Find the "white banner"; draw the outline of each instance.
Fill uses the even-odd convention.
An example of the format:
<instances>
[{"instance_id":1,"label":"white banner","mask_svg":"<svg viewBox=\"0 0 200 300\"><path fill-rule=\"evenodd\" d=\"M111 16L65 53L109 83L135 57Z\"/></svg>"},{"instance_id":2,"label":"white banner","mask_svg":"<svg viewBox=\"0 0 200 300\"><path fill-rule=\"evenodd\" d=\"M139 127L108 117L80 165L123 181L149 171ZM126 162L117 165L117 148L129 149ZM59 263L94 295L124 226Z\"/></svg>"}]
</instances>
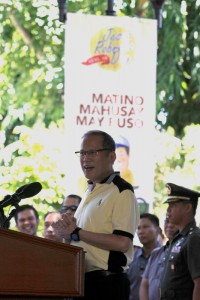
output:
<instances>
[{"instance_id":1,"label":"white banner","mask_svg":"<svg viewBox=\"0 0 200 300\"><path fill-rule=\"evenodd\" d=\"M66 132L66 149L67 187L68 193L76 193L81 195L85 189L85 183L79 161L74 152L80 149L81 136L87 131L93 129L99 129L107 132L112 135L116 142L117 148L117 161L114 169L121 171L121 176L128 180L133 186L137 186L136 195L145 199L151 205L153 200L154 172L154 161L153 152L155 117L156 73L157 31L157 22L154 20L125 17L101 16L68 13L68 19L66 25L65 54L65 110Z\"/></svg>"}]
</instances>

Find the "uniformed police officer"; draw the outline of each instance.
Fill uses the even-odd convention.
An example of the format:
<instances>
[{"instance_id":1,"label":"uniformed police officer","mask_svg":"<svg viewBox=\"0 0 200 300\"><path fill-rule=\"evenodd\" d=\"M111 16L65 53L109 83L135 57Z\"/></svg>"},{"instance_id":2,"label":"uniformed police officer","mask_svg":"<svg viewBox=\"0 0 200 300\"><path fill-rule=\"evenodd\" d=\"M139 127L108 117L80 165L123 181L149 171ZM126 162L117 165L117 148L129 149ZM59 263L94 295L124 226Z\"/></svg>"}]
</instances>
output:
<instances>
[{"instance_id":1,"label":"uniformed police officer","mask_svg":"<svg viewBox=\"0 0 200 300\"><path fill-rule=\"evenodd\" d=\"M196 208L197 208L198 197L200 197L200 193L171 183L167 183L168 193L168 199L163 203L168 203L167 216L171 222L177 225L178 230L174 236L166 259L166 263L161 281L161 300L200 300L200 229L196 226L195 219Z\"/></svg>"}]
</instances>

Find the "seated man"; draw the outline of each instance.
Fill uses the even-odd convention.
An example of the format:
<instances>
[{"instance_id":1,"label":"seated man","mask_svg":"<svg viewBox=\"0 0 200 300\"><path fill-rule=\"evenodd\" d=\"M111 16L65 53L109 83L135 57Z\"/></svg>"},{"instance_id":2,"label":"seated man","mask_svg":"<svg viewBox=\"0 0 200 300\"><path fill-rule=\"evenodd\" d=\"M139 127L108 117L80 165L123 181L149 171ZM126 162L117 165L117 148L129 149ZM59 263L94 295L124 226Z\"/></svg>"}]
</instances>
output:
<instances>
[{"instance_id":1,"label":"seated man","mask_svg":"<svg viewBox=\"0 0 200 300\"><path fill-rule=\"evenodd\" d=\"M37 235L37 231L39 223L39 217L38 213L34 207L30 205L26 204L18 207L14 216L16 224L16 227L20 232L35 236Z\"/></svg>"},{"instance_id":2,"label":"seated man","mask_svg":"<svg viewBox=\"0 0 200 300\"><path fill-rule=\"evenodd\" d=\"M81 197L79 195L73 194L68 195L64 200L61 208L61 213L70 213L74 215L74 214L78 207L81 201Z\"/></svg>"},{"instance_id":3,"label":"seated man","mask_svg":"<svg viewBox=\"0 0 200 300\"><path fill-rule=\"evenodd\" d=\"M63 242L63 239L57 235L56 235L54 230L52 226L52 223L57 221L61 219L62 217L61 213L59 212L53 211L55 212L49 212L45 215L44 222L44 238L59 242Z\"/></svg>"}]
</instances>

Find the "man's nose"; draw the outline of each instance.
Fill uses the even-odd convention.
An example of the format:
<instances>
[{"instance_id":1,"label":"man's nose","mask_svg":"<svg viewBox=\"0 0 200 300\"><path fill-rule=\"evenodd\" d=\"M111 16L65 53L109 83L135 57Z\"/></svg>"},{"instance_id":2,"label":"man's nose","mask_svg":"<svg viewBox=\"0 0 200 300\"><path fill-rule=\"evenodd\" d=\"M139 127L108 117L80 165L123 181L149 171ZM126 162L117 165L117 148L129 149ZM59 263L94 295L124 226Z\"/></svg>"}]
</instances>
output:
<instances>
[{"instance_id":1,"label":"man's nose","mask_svg":"<svg viewBox=\"0 0 200 300\"><path fill-rule=\"evenodd\" d=\"M30 223L30 220L29 219L25 219L24 222L25 224Z\"/></svg>"},{"instance_id":2,"label":"man's nose","mask_svg":"<svg viewBox=\"0 0 200 300\"><path fill-rule=\"evenodd\" d=\"M47 231L51 231L52 233L53 229L52 225L49 225L47 229Z\"/></svg>"},{"instance_id":3,"label":"man's nose","mask_svg":"<svg viewBox=\"0 0 200 300\"><path fill-rule=\"evenodd\" d=\"M85 162L85 161L89 161L91 159L89 155L88 154L84 154L81 159L81 160Z\"/></svg>"}]
</instances>

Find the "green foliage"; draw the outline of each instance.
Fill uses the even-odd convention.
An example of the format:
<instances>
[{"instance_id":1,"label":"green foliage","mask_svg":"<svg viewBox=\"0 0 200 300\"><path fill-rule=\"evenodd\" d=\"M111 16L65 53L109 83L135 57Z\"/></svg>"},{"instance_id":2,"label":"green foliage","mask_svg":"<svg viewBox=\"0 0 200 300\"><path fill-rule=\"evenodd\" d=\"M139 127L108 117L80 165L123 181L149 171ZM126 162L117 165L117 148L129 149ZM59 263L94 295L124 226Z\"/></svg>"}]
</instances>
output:
<instances>
[{"instance_id":1,"label":"green foliage","mask_svg":"<svg viewBox=\"0 0 200 300\"><path fill-rule=\"evenodd\" d=\"M63 64L64 46L63 48L64 32L64 26L58 20L58 9L56 6L56 1L25 1L23 6L21 1L14 0L7 3L1 4L1 9L0 14L2 39L0 69L1 76L0 81L0 109L1 125L0 130L4 129L6 133L6 139L5 144L9 144L13 139L13 131L16 126L22 124L32 126L37 120L41 120L47 127L52 120L56 120L63 117L63 85L64 79Z\"/></svg>"},{"instance_id":2,"label":"green foliage","mask_svg":"<svg viewBox=\"0 0 200 300\"><path fill-rule=\"evenodd\" d=\"M165 184L168 182L173 182L180 185L199 191L200 189L200 175L199 171L200 167L200 142L199 138L200 134L200 125L193 125L195 124L185 127L184 132L183 138L179 139L174 136L175 132L172 128L168 128L168 131L165 133L161 133L157 132L156 140L155 145L155 156L156 164L154 184L155 189L154 198L154 211L157 215L161 216L161 219L164 220L166 212L166 205L162 204L166 197L166 191ZM200 213L197 209L197 214L196 218L199 225L200 223Z\"/></svg>"},{"instance_id":3,"label":"green foliage","mask_svg":"<svg viewBox=\"0 0 200 300\"><path fill-rule=\"evenodd\" d=\"M66 184L66 176L67 174L64 162L64 143L63 122L51 123L48 129L45 128L43 124L37 123L31 128L23 125L15 128L14 133L20 138L8 146L0 148L1 165L0 168L0 178L1 184L0 189L2 197L8 194L13 194L19 187L32 182L40 182L42 185L42 191L32 198L22 200L23 204L31 204L39 211L41 223L39 228L40 236L43 225L44 214L47 212L59 209L62 203L63 199L67 192L65 188ZM6 216L9 214L10 207L5 208Z\"/></svg>"},{"instance_id":4,"label":"green foliage","mask_svg":"<svg viewBox=\"0 0 200 300\"><path fill-rule=\"evenodd\" d=\"M166 128L170 126L174 128L176 135L181 137L183 134L184 127L191 124L199 124L200 92L200 70L199 66L200 50L200 6L198 1L192 1L167 1L164 7L163 27L159 34L158 64L157 73L157 123L162 127Z\"/></svg>"}]
</instances>

